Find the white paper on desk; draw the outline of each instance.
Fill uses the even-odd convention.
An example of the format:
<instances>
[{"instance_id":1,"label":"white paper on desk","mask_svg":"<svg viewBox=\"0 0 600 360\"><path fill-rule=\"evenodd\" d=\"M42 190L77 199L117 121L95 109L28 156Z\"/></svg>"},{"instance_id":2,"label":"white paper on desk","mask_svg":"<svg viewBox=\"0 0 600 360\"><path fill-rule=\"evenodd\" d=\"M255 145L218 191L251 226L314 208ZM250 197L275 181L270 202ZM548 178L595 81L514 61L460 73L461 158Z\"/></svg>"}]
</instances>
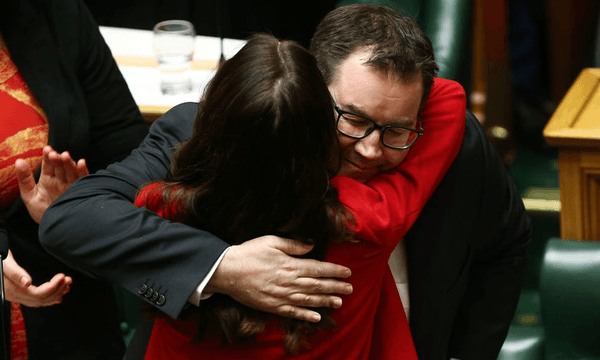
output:
<instances>
[{"instance_id":1,"label":"white paper on desk","mask_svg":"<svg viewBox=\"0 0 600 360\"><path fill-rule=\"evenodd\" d=\"M131 29L100 26L100 31L112 52L114 56L154 57L153 44L153 32L148 30ZM221 42L220 38L198 35L195 44L194 60L211 60L218 61L220 57ZM244 45L247 41L243 40L227 38L223 40L223 54L226 59L233 57Z\"/></svg>"},{"instance_id":2,"label":"white paper on desk","mask_svg":"<svg viewBox=\"0 0 600 360\"><path fill-rule=\"evenodd\" d=\"M215 73L215 71L192 71L193 88L191 93L179 95L163 95L160 90L160 74L158 68L144 67L130 67L124 66L119 68L127 83L135 101L139 105L167 106L171 107L184 102L198 102L204 92L206 86Z\"/></svg>"}]
</instances>

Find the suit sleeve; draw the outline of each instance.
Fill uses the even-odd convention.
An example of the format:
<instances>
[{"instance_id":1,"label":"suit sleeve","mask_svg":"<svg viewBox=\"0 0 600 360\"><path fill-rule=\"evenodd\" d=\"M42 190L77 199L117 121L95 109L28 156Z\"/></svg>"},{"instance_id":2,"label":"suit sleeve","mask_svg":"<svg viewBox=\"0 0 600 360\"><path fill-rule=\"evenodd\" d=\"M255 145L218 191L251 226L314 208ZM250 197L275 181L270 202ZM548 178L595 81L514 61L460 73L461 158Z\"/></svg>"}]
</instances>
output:
<instances>
[{"instance_id":1,"label":"suit sleeve","mask_svg":"<svg viewBox=\"0 0 600 360\"><path fill-rule=\"evenodd\" d=\"M466 102L464 90L457 82L436 78L430 95L421 114L423 122L424 134L414 145L405 159L397 169L376 176L365 184L346 177L336 176L332 181L338 190L340 202L347 206L356 216L356 234L368 234L367 238L384 238L398 240L402 238L415 221L423 207L441 180L459 151L464 133ZM386 237L377 235L385 232Z\"/></svg>"},{"instance_id":2,"label":"suit sleeve","mask_svg":"<svg viewBox=\"0 0 600 360\"><path fill-rule=\"evenodd\" d=\"M177 106L154 123L148 136L132 154L121 162L110 165L107 169L79 180L47 210L40 225L40 240L46 250L70 266L85 273L122 287L175 318L179 316L189 297L228 245L224 242L206 232L184 225L166 221L153 212L146 209L136 207L133 203L139 187L148 182L165 178L168 172L171 155L175 146L190 136L197 104L189 103ZM148 288L165 297L165 302L145 297Z\"/></svg>"},{"instance_id":3,"label":"suit sleeve","mask_svg":"<svg viewBox=\"0 0 600 360\"><path fill-rule=\"evenodd\" d=\"M471 244L474 255L465 292L459 307L450 343L450 355L462 360L479 359L495 360L507 334L517 304L526 265L526 247L531 238L531 225L520 196L506 169L502 160L490 143L474 117L470 116L466 120L475 124L469 128L475 128L478 136L472 137L477 139L471 148L479 147L483 153L478 165L481 170L480 175L472 174L481 177L478 188L472 188L470 192L482 194L475 212L479 215L471 223L476 226L475 242Z\"/></svg>"}]
</instances>

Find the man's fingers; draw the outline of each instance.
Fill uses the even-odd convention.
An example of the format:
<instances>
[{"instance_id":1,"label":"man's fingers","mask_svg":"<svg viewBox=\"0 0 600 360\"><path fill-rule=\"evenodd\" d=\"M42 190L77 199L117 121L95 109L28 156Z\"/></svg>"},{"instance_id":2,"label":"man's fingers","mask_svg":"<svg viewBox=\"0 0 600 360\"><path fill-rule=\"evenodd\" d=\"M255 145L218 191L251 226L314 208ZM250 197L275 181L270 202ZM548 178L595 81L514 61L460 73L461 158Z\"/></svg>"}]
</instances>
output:
<instances>
[{"instance_id":1,"label":"man's fingers","mask_svg":"<svg viewBox=\"0 0 600 360\"><path fill-rule=\"evenodd\" d=\"M57 274L50 281L39 286L20 287L11 280L7 278L6 285L6 296L7 300L25 305L29 307L36 307L49 306L63 302L62 301L62 296L69 292L72 279L64 274Z\"/></svg>"},{"instance_id":2,"label":"man's fingers","mask_svg":"<svg viewBox=\"0 0 600 360\"><path fill-rule=\"evenodd\" d=\"M270 242L270 246L283 252L289 255L303 255L311 251L313 247L312 245L305 244L299 241L273 236L264 236L258 239Z\"/></svg>"},{"instance_id":3,"label":"man's fingers","mask_svg":"<svg viewBox=\"0 0 600 360\"><path fill-rule=\"evenodd\" d=\"M22 196L29 197L31 193L35 188L36 184L32 169L28 162L22 159L17 159L15 163L15 169L18 181L19 188Z\"/></svg>"},{"instance_id":4,"label":"man's fingers","mask_svg":"<svg viewBox=\"0 0 600 360\"><path fill-rule=\"evenodd\" d=\"M65 150L60 156L62 164L64 170L65 178L68 184L72 184L74 182L78 179L78 172L76 164L71 157L69 152Z\"/></svg>"},{"instance_id":5,"label":"man's fingers","mask_svg":"<svg viewBox=\"0 0 600 360\"><path fill-rule=\"evenodd\" d=\"M320 279L307 277L302 277L295 280L293 285L302 293L313 294L333 294L348 295L353 292L353 288L351 284L338 280L327 278Z\"/></svg>"},{"instance_id":6,"label":"man's fingers","mask_svg":"<svg viewBox=\"0 0 600 360\"><path fill-rule=\"evenodd\" d=\"M347 278L351 276L351 270L345 266L311 259L293 259L291 266L296 269L299 275L300 276L316 278Z\"/></svg>"},{"instance_id":7,"label":"man's fingers","mask_svg":"<svg viewBox=\"0 0 600 360\"><path fill-rule=\"evenodd\" d=\"M346 278L351 276L351 270L347 267L331 263L323 262L311 259L295 259L293 266L297 269L299 274L303 276L330 278ZM303 255L309 252L313 247L312 245L308 245L298 241L274 236L266 236L260 239L267 238L271 246L291 256L298 255Z\"/></svg>"},{"instance_id":8,"label":"man's fingers","mask_svg":"<svg viewBox=\"0 0 600 360\"><path fill-rule=\"evenodd\" d=\"M283 305L277 309L274 313L281 316L286 317L313 322L320 322L321 318L320 314L317 312L299 307L288 305Z\"/></svg>"},{"instance_id":9,"label":"man's fingers","mask_svg":"<svg viewBox=\"0 0 600 360\"><path fill-rule=\"evenodd\" d=\"M52 164L52 162L50 158L50 154L54 152L55 152L51 146L48 145L43 148L43 156L41 168L41 176L53 176L54 174L54 164Z\"/></svg>"},{"instance_id":10,"label":"man's fingers","mask_svg":"<svg viewBox=\"0 0 600 360\"><path fill-rule=\"evenodd\" d=\"M13 257L11 252L9 251L7 258L3 262L3 266L4 274L5 278L9 279L17 286L24 287L28 287L32 282L31 276L29 275L27 271L17 264Z\"/></svg>"},{"instance_id":11,"label":"man's fingers","mask_svg":"<svg viewBox=\"0 0 600 360\"><path fill-rule=\"evenodd\" d=\"M273 313L283 316L310 321L320 321L318 313L304 307L327 307L336 308L341 306L341 298L338 296L352 293L352 285L338 279L351 276L351 271L347 267L329 263L325 263L312 259L299 259L289 255L299 255L310 251L313 247L298 242L273 236L263 236L229 248L214 274L205 288L206 292L217 292L226 294L245 305L256 309Z\"/></svg>"},{"instance_id":12,"label":"man's fingers","mask_svg":"<svg viewBox=\"0 0 600 360\"><path fill-rule=\"evenodd\" d=\"M61 154L53 150L49 153L47 158L49 162L49 165L52 166L54 177L55 177L60 181L64 183L66 179L65 178L65 168L64 170Z\"/></svg>"},{"instance_id":13,"label":"man's fingers","mask_svg":"<svg viewBox=\"0 0 600 360\"><path fill-rule=\"evenodd\" d=\"M89 171L87 167L87 163L86 163L85 159L80 159L77 163L77 169L78 177L80 178L89 175Z\"/></svg>"},{"instance_id":14,"label":"man's fingers","mask_svg":"<svg viewBox=\"0 0 600 360\"><path fill-rule=\"evenodd\" d=\"M39 286L38 288L34 289L33 293L36 295L46 303L50 304L57 303L62 301L62 297L70 288L71 281L67 280L70 279L63 274L57 274L48 282Z\"/></svg>"},{"instance_id":15,"label":"man's fingers","mask_svg":"<svg viewBox=\"0 0 600 360\"><path fill-rule=\"evenodd\" d=\"M15 302L31 307L37 307L53 305L62 302L62 296L68 292L72 282L72 278L63 274L56 274L50 281L39 286L33 286L31 277L26 270L17 264L10 250L7 257L3 262L5 283L6 298L8 301Z\"/></svg>"},{"instance_id":16,"label":"man's fingers","mask_svg":"<svg viewBox=\"0 0 600 360\"><path fill-rule=\"evenodd\" d=\"M33 306L46 306L56 304L62 302L62 296L69 291L72 280L63 274L56 274L51 280L37 287L33 286L30 290L29 295L32 300L36 305Z\"/></svg>"},{"instance_id":17,"label":"man's fingers","mask_svg":"<svg viewBox=\"0 0 600 360\"><path fill-rule=\"evenodd\" d=\"M300 307L310 307L314 308L319 307L325 307L332 308L336 309L341 307L343 302L341 298L336 296L327 295L311 294L304 294L298 293L296 294L292 294L289 298L292 303L292 305Z\"/></svg>"}]
</instances>

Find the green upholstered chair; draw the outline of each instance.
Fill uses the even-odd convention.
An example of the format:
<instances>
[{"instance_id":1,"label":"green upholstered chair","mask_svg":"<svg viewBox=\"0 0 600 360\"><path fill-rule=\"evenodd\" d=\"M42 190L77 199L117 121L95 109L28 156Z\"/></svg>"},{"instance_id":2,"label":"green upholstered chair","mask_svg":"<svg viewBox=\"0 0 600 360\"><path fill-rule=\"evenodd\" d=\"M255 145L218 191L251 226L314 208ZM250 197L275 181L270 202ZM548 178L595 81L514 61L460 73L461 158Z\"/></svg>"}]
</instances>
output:
<instances>
[{"instance_id":1,"label":"green upholstered chair","mask_svg":"<svg viewBox=\"0 0 600 360\"><path fill-rule=\"evenodd\" d=\"M543 322L526 325L514 323L510 328L507 338L501 350L498 360L595 360L600 359L600 242L562 240L557 238L551 238L546 245L541 268L540 287L540 305Z\"/></svg>"},{"instance_id":2,"label":"green upholstered chair","mask_svg":"<svg viewBox=\"0 0 600 360\"><path fill-rule=\"evenodd\" d=\"M566 241L554 238L548 242L543 262L540 282L541 300L541 307L546 339L545 344L546 359L559 360L575 360L600 359L600 242L578 241Z\"/></svg>"},{"instance_id":3,"label":"green upholstered chair","mask_svg":"<svg viewBox=\"0 0 600 360\"><path fill-rule=\"evenodd\" d=\"M544 360L544 329L540 326L532 326L512 325L498 357L497 360Z\"/></svg>"},{"instance_id":4,"label":"green upholstered chair","mask_svg":"<svg viewBox=\"0 0 600 360\"><path fill-rule=\"evenodd\" d=\"M351 0L342 0L335 5L337 7L354 3L367 3L385 5L389 6L415 19L431 40L433 45L435 54L440 69L438 77L459 81L462 63L470 58L469 48L467 43L471 21L471 0Z\"/></svg>"}]
</instances>

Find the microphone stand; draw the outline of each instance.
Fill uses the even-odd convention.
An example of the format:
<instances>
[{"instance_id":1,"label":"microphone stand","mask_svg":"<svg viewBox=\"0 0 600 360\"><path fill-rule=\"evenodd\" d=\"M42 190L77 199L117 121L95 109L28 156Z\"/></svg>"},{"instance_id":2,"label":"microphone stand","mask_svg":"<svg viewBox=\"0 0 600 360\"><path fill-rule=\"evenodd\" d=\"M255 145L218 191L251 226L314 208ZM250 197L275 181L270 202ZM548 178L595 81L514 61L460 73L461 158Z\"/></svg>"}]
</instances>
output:
<instances>
[{"instance_id":1,"label":"microphone stand","mask_svg":"<svg viewBox=\"0 0 600 360\"><path fill-rule=\"evenodd\" d=\"M4 291L4 260L8 255L8 239L2 236L6 234L0 233L0 301L0 324L2 328L2 351L4 360L9 360L9 347L10 343L7 341L10 334L10 329L8 325L9 323L6 318L6 310L5 312L6 301Z\"/></svg>"},{"instance_id":2,"label":"microphone stand","mask_svg":"<svg viewBox=\"0 0 600 360\"><path fill-rule=\"evenodd\" d=\"M220 39L220 56L218 66L221 67L225 61L223 45L224 37L223 38L222 19L222 14L223 12L221 8L222 4L222 1L217 1L216 8L217 28L217 32Z\"/></svg>"}]
</instances>

